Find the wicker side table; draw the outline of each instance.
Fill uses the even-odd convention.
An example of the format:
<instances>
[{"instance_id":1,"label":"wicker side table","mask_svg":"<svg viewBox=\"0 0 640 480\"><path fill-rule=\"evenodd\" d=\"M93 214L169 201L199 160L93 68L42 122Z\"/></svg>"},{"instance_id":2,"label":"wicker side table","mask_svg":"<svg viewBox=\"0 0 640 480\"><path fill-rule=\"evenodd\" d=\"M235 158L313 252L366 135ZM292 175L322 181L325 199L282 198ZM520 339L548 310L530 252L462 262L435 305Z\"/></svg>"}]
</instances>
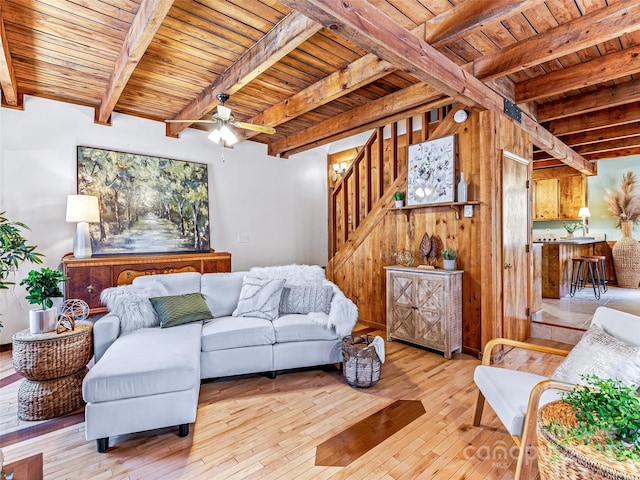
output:
<instances>
[{"instance_id":1,"label":"wicker side table","mask_svg":"<svg viewBox=\"0 0 640 480\"><path fill-rule=\"evenodd\" d=\"M18 391L18 419L30 421L50 419L66 414L83 406L82 389L82 380L88 371L86 367L93 354L92 321L80 321L76 323L75 330L58 334L54 332L42 334L33 334L27 329L13 335L13 360L16 371L25 377Z\"/></svg>"}]
</instances>

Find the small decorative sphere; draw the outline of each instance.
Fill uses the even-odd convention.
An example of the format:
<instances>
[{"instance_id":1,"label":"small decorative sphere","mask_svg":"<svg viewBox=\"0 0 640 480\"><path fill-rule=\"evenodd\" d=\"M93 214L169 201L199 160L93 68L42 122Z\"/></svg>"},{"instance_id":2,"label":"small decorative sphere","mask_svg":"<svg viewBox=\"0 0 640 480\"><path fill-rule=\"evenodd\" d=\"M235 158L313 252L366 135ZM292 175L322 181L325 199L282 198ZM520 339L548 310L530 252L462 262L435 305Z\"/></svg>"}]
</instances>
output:
<instances>
[{"instance_id":1,"label":"small decorative sphere","mask_svg":"<svg viewBox=\"0 0 640 480\"><path fill-rule=\"evenodd\" d=\"M80 299L71 299L64 301L59 310L59 315L69 314L76 322L84 320L88 318L90 310L88 304L84 301Z\"/></svg>"}]
</instances>

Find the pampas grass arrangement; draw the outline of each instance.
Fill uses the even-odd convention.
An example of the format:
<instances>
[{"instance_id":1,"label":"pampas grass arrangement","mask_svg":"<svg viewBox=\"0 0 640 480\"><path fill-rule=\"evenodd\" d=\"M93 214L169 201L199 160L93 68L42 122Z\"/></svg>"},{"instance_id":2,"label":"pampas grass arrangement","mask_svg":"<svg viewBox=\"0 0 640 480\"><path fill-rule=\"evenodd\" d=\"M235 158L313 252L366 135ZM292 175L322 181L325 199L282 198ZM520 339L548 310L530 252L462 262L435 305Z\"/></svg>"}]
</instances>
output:
<instances>
[{"instance_id":1,"label":"pampas grass arrangement","mask_svg":"<svg viewBox=\"0 0 640 480\"><path fill-rule=\"evenodd\" d=\"M637 191L637 180L635 174L630 171L623 175L621 186L619 190L613 191L606 189L605 201L607 205L607 209L611 216L616 219L615 228L621 228L622 222L628 221L635 225L640 224L640 192Z\"/></svg>"},{"instance_id":2,"label":"pampas grass arrangement","mask_svg":"<svg viewBox=\"0 0 640 480\"><path fill-rule=\"evenodd\" d=\"M640 194L637 190L637 182L635 174L629 171L623 175L620 191L608 191L605 199L609 212L616 220L616 227L621 228L622 238L616 242L612 250L612 255L618 286L625 288L638 288L640 281L640 244L632 236L633 225L640 223Z\"/></svg>"}]
</instances>

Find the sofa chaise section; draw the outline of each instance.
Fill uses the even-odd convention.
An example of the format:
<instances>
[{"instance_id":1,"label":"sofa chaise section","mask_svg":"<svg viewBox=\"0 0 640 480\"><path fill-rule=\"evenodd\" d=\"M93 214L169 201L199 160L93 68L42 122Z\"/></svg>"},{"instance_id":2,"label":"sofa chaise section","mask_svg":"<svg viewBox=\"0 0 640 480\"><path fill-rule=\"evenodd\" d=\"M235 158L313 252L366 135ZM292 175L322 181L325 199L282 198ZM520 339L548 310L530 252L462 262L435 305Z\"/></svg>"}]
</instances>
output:
<instances>
[{"instance_id":1,"label":"sofa chaise section","mask_svg":"<svg viewBox=\"0 0 640 480\"><path fill-rule=\"evenodd\" d=\"M166 329L158 328L144 328L119 337L108 349L86 376L83 383L83 396L87 404L85 409L86 435L87 440L97 440L97 450L104 453L108 446L108 437L128 433L179 425L179 436L188 436L189 424L195 422L200 384L200 363L199 352L202 324L198 322Z\"/></svg>"}]
</instances>

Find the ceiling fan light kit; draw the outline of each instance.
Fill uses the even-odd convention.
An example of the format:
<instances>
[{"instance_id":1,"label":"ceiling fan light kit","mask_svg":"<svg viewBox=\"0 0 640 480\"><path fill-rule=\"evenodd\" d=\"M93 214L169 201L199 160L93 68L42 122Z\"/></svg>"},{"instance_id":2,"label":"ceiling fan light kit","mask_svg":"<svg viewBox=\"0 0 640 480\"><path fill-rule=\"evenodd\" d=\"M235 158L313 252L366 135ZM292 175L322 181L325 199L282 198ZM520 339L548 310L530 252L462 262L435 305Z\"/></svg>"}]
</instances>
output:
<instances>
[{"instance_id":1,"label":"ceiling fan light kit","mask_svg":"<svg viewBox=\"0 0 640 480\"><path fill-rule=\"evenodd\" d=\"M229 125L239 128L267 134L275 134L275 129L271 127L242 122L236 122L233 116L230 108L224 105L229 98L229 95L224 93L218 93L216 97L220 103L212 117L212 120L192 119L177 119L165 120L166 122L171 123L187 122L192 123L213 123L219 125L207 137L216 144L222 142L223 146L230 147L239 141L237 137L234 133L228 126Z\"/></svg>"},{"instance_id":2,"label":"ceiling fan light kit","mask_svg":"<svg viewBox=\"0 0 640 480\"><path fill-rule=\"evenodd\" d=\"M215 128L208 136L209 139L215 143L220 143L220 141L223 141L225 146L231 146L238 142L238 140L234 133L225 125L223 125L219 128Z\"/></svg>"}]
</instances>

